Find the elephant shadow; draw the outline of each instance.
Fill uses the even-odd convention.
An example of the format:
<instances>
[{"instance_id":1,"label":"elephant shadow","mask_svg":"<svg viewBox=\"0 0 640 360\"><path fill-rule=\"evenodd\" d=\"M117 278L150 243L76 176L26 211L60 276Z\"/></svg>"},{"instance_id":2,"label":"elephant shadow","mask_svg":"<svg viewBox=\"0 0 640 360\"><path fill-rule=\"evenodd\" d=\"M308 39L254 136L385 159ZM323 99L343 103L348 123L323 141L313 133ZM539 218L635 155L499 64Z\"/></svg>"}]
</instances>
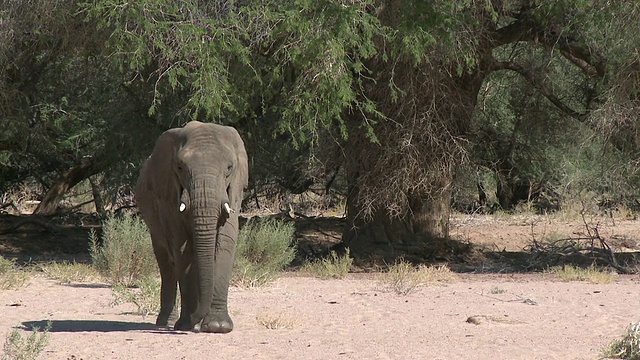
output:
<instances>
[{"instance_id":1,"label":"elephant shadow","mask_svg":"<svg viewBox=\"0 0 640 360\"><path fill-rule=\"evenodd\" d=\"M22 322L21 330L31 331L35 328L42 330L46 328L49 321L52 323L49 332L54 333L71 332L69 333L82 332L105 332L103 333L115 332L142 331L167 334L173 333L180 334L185 332L167 330L167 327L161 327L151 323L129 322L121 321L99 320L39 320L35 321L28 321Z\"/></svg>"}]
</instances>

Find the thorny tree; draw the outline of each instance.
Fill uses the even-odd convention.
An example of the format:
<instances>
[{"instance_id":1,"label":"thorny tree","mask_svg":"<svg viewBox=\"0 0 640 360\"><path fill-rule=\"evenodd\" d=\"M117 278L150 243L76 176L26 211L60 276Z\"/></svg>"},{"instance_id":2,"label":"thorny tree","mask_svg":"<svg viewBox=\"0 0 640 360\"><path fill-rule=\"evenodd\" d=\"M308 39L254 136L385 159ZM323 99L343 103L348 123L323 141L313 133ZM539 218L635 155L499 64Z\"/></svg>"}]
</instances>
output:
<instances>
[{"instance_id":1,"label":"thorny tree","mask_svg":"<svg viewBox=\"0 0 640 360\"><path fill-rule=\"evenodd\" d=\"M298 144L319 152L326 150L318 144L337 144L343 156L348 179L347 223L342 242L358 255L381 251L390 254L407 251L418 253L428 239L447 237L453 169L465 159L471 125L481 89L491 73L502 71L517 73L560 111L596 129L603 121L625 121L632 129L636 123L621 108L637 106L637 91L631 99L610 97L611 82L623 71L635 74L638 40L629 32L640 20L637 2L585 1L483 1L337 0L176 2L163 0L118 1L102 0L85 4L86 12L110 32L108 48L123 66L137 74L132 80L155 84L150 114L178 93L189 98L184 109L194 118L235 124L241 131L252 128L246 124L270 127L274 132L290 135ZM582 86L567 90L550 75L562 67L577 68ZM520 54L536 50L549 61L530 63ZM626 114L612 120L608 113ZM578 96L565 97L570 90ZM334 141L319 140L325 135Z\"/></svg>"}]
</instances>

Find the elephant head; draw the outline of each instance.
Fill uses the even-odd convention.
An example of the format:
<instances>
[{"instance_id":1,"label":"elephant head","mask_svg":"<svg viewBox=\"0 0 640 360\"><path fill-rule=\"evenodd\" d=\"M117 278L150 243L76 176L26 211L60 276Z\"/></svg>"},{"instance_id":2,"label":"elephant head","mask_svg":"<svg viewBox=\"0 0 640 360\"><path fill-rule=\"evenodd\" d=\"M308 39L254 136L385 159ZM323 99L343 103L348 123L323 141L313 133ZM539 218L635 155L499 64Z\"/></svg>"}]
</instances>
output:
<instances>
[{"instance_id":1,"label":"elephant head","mask_svg":"<svg viewBox=\"0 0 640 360\"><path fill-rule=\"evenodd\" d=\"M143 168L136 190L138 207L150 229L156 255L163 278L163 289L166 282L162 269L167 258L177 276L173 280L173 296L175 300L175 281L180 282L180 291L182 298L182 308L180 318L176 324L176 329L193 329L197 331L230 332L233 326L227 310L227 296L238 233L238 215L248 178L247 155L242 141L236 130L230 127L193 121L182 128L168 130L159 138L152 154ZM168 297L162 288L162 298ZM167 269L167 277L172 276Z\"/></svg>"}]
</instances>

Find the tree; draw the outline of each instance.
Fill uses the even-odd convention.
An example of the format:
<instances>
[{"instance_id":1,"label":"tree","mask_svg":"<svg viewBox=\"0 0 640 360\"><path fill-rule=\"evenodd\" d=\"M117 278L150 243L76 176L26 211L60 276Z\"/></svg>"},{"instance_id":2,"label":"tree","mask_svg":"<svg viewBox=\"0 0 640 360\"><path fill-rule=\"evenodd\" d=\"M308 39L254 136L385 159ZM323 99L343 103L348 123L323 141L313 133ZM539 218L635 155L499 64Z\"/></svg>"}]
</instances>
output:
<instances>
[{"instance_id":1,"label":"tree","mask_svg":"<svg viewBox=\"0 0 640 360\"><path fill-rule=\"evenodd\" d=\"M383 79L376 78L378 84L394 84L401 90L395 100L392 90L375 100L381 110L401 126L389 128L389 122L382 123L374 129L383 146L376 151L363 144L355 145L362 151L351 164L355 187L351 194L350 211L362 215L362 209L372 208L370 220L352 215L343 241L352 248L387 245L387 249L419 253L424 239L447 236L450 192L454 165L465 160L466 141L470 139L469 129L473 127L480 91L494 73L507 71L516 74L536 92L531 95L542 97L565 117L571 117L588 126L593 126L593 113L606 99L610 76L615 73L615 64L623 64L635 58L633 51L639 40L633 37L622 47L619 39L626 35L624 29L638 20L639 6L635 3L563 1L542 2L530 1L478 3L448 1L429 4L408 1L384 2L381 17L384 25L397 29L403 44L409 43L420 49L409 40L428 33L418 44L433 44L417 53L426 60L410 63L397 54L392 61L381 63L383 69L376 68L375 74L397 74ZM557 81L554 71L572 72L573 82ZM519 114L517 120L526 126L539 119ZM547 65L531 61L533 52L538 53L537 59ZM523 107L522 112L531 111L532 107ZM556 128L561 125L559 121L549 127ZM408 79L404 83L400 70Z\"/></svg>"},{"instance_id":2,"label":"tree","mask_svg":"<svg viewBox=\"0 0 640 360\"><path fill-rule=\"evenodd\" d=\"M288 2L272 1L237 1L215 2L148 0L117 3L104 0L85 4L86 12L110 34L108 48L126 69L155 84L149 110L151 114L177 94L186 98L188 117L232 124L246 132L255 123L281 135L288 135L295 147L319 151L332 139L342 154L349 184L347 224L342 242L356 254L380 251L419 252L426 240L447 236L451 191L455 167L466 159L480 90L494 72L513 72L561 112L589 125L593 111L604 104L616 65L630 61L637 39L621 45L625 27L638 21L638 6L634 2L584 1L494 1L490 2L389 0L385 1L300 0ZM573 70L578 87L555 83L548 71L552 68ZM534 51L553 66L541 66L520 55Z\"/></svg>"},{"instance_id":3,"label":"tree","mask_svg":"<svg viewBox=\"0 0 640 360\"><path fill-rule=\"evenodd\" d=\"M95 175L102 174L107 182L114 178L123 179L132 169L126 164L139 156L141 144L152 143L155 132L153 126L159 115L152 119L146 114L151 102L144 99L150 85L130 80L127 73L120 71L117 63L111 61L103 51L106 33L96 28L96 22L87 20L75 1L62 0L39 1L6 1L0 13L0 121L4 130L0 135L0 189L28 180L41 184L44 192L35 213L41 215L53 215L64 195L77 184ZM148 138L135 137L131 134L150 134Z\"/></svg>"}]
</instances>

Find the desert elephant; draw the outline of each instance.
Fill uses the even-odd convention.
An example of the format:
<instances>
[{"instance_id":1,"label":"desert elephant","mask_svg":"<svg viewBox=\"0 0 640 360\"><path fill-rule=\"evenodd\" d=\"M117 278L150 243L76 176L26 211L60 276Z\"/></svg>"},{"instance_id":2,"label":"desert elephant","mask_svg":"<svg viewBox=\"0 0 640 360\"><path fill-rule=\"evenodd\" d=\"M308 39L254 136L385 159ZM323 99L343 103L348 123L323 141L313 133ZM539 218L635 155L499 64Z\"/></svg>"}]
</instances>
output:
<instances>
[{"instance_id":1,"label":"desert elephant","mask_svg":"<svg viewBox=\"0 0 640 360\"><path fill-rule=\"evenodd\" d=\"M238 234L238 215L243 197L243 191L248 182L248 170L247 157L243 142L236 130L230 127L193 121L180 128L170 129L160 136L151 155L143 166L136 187L136 197L139 210L150 231L154 251L161 274L161 309L155 324L166 326L173 314L178 283L181 297L180 315L173 329L221 333L231 332L233 323L228 313L227 303L228 291Z\"/></svg>"}]
</instances>

